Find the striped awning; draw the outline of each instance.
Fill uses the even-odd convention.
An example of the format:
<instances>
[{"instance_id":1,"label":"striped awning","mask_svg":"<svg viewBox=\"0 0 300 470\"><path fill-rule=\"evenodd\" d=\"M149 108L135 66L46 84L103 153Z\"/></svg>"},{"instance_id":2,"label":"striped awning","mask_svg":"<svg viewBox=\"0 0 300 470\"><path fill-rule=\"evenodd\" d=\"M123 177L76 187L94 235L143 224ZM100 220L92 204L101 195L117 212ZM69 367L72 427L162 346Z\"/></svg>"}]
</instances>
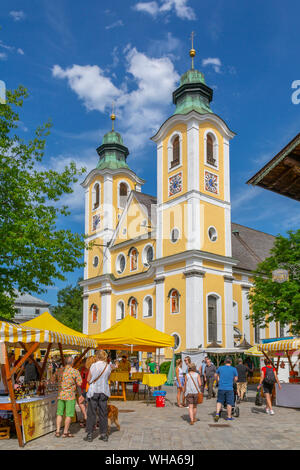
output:
<instances>
[{"instance_id":1,"label":"striped awning","mask_svg":"<svg viewBox=\"0 0 300 470\"><path fill-rule=\"evenodd\" d=\"M300 350L300 338L293 338L295 339L283 340L277 341L258 345L258 349L261 351L267 352L286 351Z\"/></svg>"},{"instance_id":2,"label":"striped awning","mask_svg":"<svg viewBox=\"0 0 300 470\"><path fill-rule=\"evenodd\" d=\"M258 357L262 357L263 355L262 351L258 350L258 345L256 345L252 347L245 351L244 352L245 355L249 355Z\"/></svg>"},{"instance_id":3,"label":"striped awning","mask_svg":"<svg viewBox=\"0 0 300 470\"><path fill-rule=\"evenodd\" d=\"M5 342L10 344L19 345L22 343L28 344L37 342L43 345L51 343L54 345L60 344L66 346L97 348L97 342L91 338L73 335L68 335L48 330L41 330L33 328L29 328L8 322L0 321L0 343Z\"/></svg>"}]
</instances>

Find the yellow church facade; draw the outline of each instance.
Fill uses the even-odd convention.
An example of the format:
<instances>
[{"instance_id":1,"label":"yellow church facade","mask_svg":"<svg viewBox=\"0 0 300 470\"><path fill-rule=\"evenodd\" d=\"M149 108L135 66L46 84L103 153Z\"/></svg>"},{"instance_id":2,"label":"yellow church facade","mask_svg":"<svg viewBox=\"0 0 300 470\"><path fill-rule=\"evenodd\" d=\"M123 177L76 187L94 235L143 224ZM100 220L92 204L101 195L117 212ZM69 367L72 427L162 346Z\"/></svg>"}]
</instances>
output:
<instances>
[{"instance_id":1,"label":"yellow church facade","mask_svg":"<svg viewBox=\"0 0 300 470\"><path fill-rule=\"evenodd\" d=\"M274 240L272 236L231 222L230 175L230 142L235 135L221 118L212 112L210 105L214 91L205 84L204 75L193 68L182 76L179 88L173 92L174 114L165 121L152 139L156 145L157 163L157 197L142 193L144 181L131 170L127 163L128 152L119 133L113 130L104 136L102 144L97 150L99 158L96 168L89 173L82 185L85 191L85 231L88 242L93 242L92 247L85 251L84 292L83 324L85 333L94 334L107 329L127 315L131 315L159 330L174 336L176 354L187 349L204 348L213 343L225 348L232 348L244 337L251 345L263 338L277 336L278 325L271 325L266 329L255 329L248 318L249 312L248 294L251 287L251 277L257 263L267 256ZM171 357L172 350L160 351L167 358Z\"/></svg>"}]
</instances>

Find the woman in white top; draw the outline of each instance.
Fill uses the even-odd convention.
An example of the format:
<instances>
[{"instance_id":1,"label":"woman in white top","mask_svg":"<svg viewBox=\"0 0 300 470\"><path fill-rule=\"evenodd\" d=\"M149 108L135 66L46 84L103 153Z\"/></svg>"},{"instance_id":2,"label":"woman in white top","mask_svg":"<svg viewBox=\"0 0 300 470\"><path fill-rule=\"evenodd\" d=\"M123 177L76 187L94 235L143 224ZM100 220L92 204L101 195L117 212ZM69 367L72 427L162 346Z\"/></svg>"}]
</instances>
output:
<instances>
[{"instance_id":1,"label":"woman in white top","mask_svg":"<svg viewBox=\"0 0 300 470\"><path fill-rule=\"evenodd\" d=\"M96 353L97 361L91 365L87 378L87 382L89 383L89 388L87 392L88 405L86 426L87 436L85 439L90 443L93 439L93 431L97 415L97 408L99 415L99 421L100 435L99 440L108 441L107 431L108 433L108 420L107 401L110 395L109 383L108 382L111 372L116 367L112 364L107 364L107 355L105 351L101 350L97 350Z\"/></svg>"},{"instance_id":2,"label":"woman in white top","mask_svg":"<svg viewBox=\"0 0 300 470\"><path fill-rule=\"evenodd\" d=\"M197 372L196 365L192 362L188 367L188 372L185 377L184 389L184 393L186 400L186 402L189 408L190 424L193 425L196 420L196 416L198 400L198 394L201 390L201 381L200 376Z\"/></svg>"},{"instance_id":3,"label":"woman in white top","mask_svg":"<svg viewBox=\"0 0 300 470\"><path fill-rule=\"evenodd\" d=\"M182 408L184 406L181 402L181 394L183 394L184 380L184 376L182 366L182 361L181 359L177 359L176 364L176 376L177 396L177 406ZM182 398L184 399L184 395Z\"/></svg>"}]
</instances>

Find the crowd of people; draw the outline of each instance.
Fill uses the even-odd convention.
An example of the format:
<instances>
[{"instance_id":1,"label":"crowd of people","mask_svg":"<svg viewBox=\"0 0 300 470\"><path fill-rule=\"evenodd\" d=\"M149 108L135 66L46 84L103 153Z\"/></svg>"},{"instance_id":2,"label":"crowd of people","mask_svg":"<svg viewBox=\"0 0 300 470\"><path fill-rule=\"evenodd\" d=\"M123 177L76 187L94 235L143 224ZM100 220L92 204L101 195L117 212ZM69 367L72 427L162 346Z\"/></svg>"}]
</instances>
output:
<instances>
[{"instance_id":1,"label":"crowd of people","mask_svg":"<svg viewBox=\"0 0 300 470\"><path fill-rule=\"evenodd\" d=\"M184 360L186 372L184 374L182 359L177 359L175 373L176 377L177 395L177 406L181 408L185 407L189 408L190 425L192 425L196 422L197 404L202 402L205 389L207 389L207 400L216 397L216 393L215 389L217 388L217 398L216 412L214 416L215 423L219 421L221 411L222 407L226 407L228 421L233 421L232 413L233 407L245 400L247 395L247 378L253 376L254 367L250 358L243 359L239 358L237 366L233 367L231 357L226 357L224 364L217 368L210 358L206 356L203 360L198 370L195 364L191 362L190 356L185 356ZM281 388L276 371L271 361L266 359L265 364L261 371L260 381L257 387L258 393L263 386L263 392L266 399L266 413L271 415L275 414L272 408L272 393L275 382Z\"/></svg>"},{"instance_id":2,"label":"crowd of people","mask_svg":"<svg viewBox=\"0 0 300 470\"><path fill-rule=\"evenodd\" d=\"M75 415L76 402L80 408L82 416L80 426L86 428L85 441L92 442L94 430L99 427L99 439L106 442L108 438L108 400L110 396L110 389L109 380L112 370L117 369L121 372L131 372L131 364L125 354L118 360L111 361L106 352L98 349L94 355L82 360L75 368L73 359L69 356L65 358L65 364L53 358L48 361L47 368L47 379L58 386L56 437L71 438L70 425ZM217 367L209 357L205 357L198 369L189 356L184 356L184 368L182 359L177 360L175 369L177 392L177 406L181 408L187 407L191 426L197 421L197 405L202 402L205 390L207 390L207 400L217 397L216 412L213 419L218 423L223 406L227 409L227 421L233 421L232 410L235 405L246 399L247 393L247 378L253 374L254 367L252 361L239 359L237 365L233 368L232 361L229 357L225 359L224 365ZM273 415L272 402L272 392L275 382L281 388L276 371L271 361L266 359L257 388L258 393L262 386L266 401L266 413ZM28 359L14 379L16 383L21 380L25 383L38 380L39 373L33 360ZM4 370L1 369L0 380L0 394L8 393ZM158 366L152 358L147 363L147 372L154 373L158 371ZM10 365L16 364L12 353L9 358ZM63 432L61 432L64 415L65 417ZM138 362L135 369L138 370Z\"/></svg>"}]
</instances>

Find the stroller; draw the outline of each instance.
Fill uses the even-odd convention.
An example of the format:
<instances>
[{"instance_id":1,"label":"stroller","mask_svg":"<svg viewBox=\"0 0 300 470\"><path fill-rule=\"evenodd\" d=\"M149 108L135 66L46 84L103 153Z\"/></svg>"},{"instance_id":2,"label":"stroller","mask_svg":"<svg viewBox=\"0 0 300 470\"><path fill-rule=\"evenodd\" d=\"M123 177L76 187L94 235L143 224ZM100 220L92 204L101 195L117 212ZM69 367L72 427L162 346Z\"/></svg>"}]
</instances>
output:
<instances>
[{"instance_id":1,"label":"stroller","mask_svg":"<svg viewBox=\"0 0 300 470\"><path fill-rule=\"evenodd\" d=\"M234 398L234 405L232 408L232 416L237 417L237 419L240 415L240 411L238 406L237 405L237 396L238 398L237 391L237 384L235 383L233 384ZM227 408L226 399L223 405L224 410ZM221 411L222 413L222 408Z\"/></svg>"}]
</instances>

